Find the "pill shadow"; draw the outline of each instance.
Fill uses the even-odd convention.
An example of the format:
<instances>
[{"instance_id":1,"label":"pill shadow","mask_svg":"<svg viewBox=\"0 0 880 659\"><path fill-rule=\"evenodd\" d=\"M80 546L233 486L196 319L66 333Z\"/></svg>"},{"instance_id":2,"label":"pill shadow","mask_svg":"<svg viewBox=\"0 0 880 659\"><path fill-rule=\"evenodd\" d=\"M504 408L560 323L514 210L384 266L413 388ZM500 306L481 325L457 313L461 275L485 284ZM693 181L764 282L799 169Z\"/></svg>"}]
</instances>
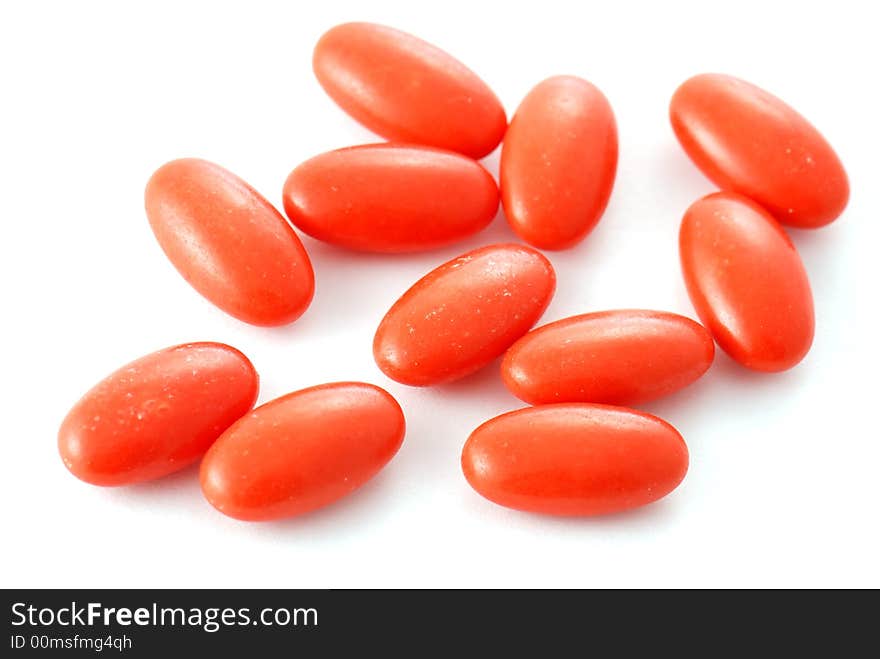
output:
<instances>
[{"instance_id":1,"label":"pill shadow","mask_svg":"<svg viewBox=\"0 0 880 659\"><path fill-rule=\"evenodd\" d=\"M106 488L102 493L108 500L132 509L141 510L145 509L155 511L160 505L170 512L177 511L182 514L189 514L198 507L199 503L204 501L199 482L199 469L200 461L179 471L155 480L120 487Z\"/></svg>"},{"instance_id":2,"label":"pill shadow","mask_svg":"<svg viewBox=\"0 0 880 659\"><path fill-rule=\"evenodd\" d=\"M673 394L635 406L669 422L681 431L689 445L711 439L689 431L690 424L705 426L724 422L725 415L740 415L752 405L766 404L766 400L777 401L792 394L796 389L807 385L811 376L808 360L787 371L772 373L754 371L739 364L718 348L712 367L702 378Z\"/></svg>"},{"instance_id":3,"label":"pill shadow","mask_svg":"<svg viewBox=\"0 0 880 659\"><path fill-rule=\"evenodd\" d=\"M454 431L456 419L433 407L429 402L418 407L420 413L407 413L407 433L402 448L394 460L394 468L398 470L399 483L402 488L411 489L414 494L421 491L427 482L434 480L442 480L444 476L442 466L457 469L457 457L466 438Z\"/></svg>"},{"instance_id":4,"label":"pill shadow","mask_svg":"<svg viewBox=\"0 0 880 659\"><path fill-rule=\"evenodd\" d=\"M407 422L407 432L403 447L394 462L402 467L402 482L411 484L414 492L421 489L426 481L446 482L451 470L460 477L459 462L460 452L471 431L489 419L523 405L504 388L498 372L499 359L483 369L452 383L428 387L407 387L399 384L394 393L404 408ZM453 415L448 412L449 406L457 409Z\"/></svg>"},{"instance_id":5,"label":"pill shadow","mask_svg":"<svg viewBox=\"0 0 880 659\"><path fill-rule=\"evenodd\" d=\"M844 246L846 232L851 229L848 225L846 216L830 225L816 229L799 229L791 227L784 227L796 248L804 264L815 296L816 290L831 292L837 290L840 285L839 279L845 273L853 277L851 269L840 268L840 254L845 253Z\"/></svg>"},{"instance_id":6,"label":"pill shadow","mask_svg":"<svg viewBox=\"0 0 880 659\"><path fill-rule=\"evenodd\" d=\"M467 491L462 496L462 507L470 508L472 512L494 525L535 532L562 532L582 534L606 534L610 532L639 530L645 527L672 528L674 520L681 518L677 490L659 500L635 509L597 516L571 516L549 515L511 509L500 506L482 497L474 491Z\"/></svg>"},{"instance_id":7,"label":"pill shadow","mask_svg":"<svg viewBox=\"0 0 880 659\"><path fill-rule=\"evenodd\" d=\"M391 265L403 264L414 270L420 265L420 255L399 255L391 260L387 255L358 252L337 247L303 236L303 241L310 256L315 273L315 294L309 309L293 326L300 331L319 330L328 323L345 325L347 320L361 320L365 315L381 317L381 304L376 304L382 289L397 290L401 285L395 281Z\"/></svg>"},{"instance_id":8,"label":"pill shadow","mask_svg":"<svg viewBox=\"0 0 880 659\"><path fill-rule=\"evenodd\" d=\"M509 392L503 383L500 372L500 366L504 355L495 359L486 366L471 374L455 381L435 386L434 390L446 400L473 400L478 399L495 404L506 404L513 408L520 407L524 404Z\"/></svg>"},{"instance_id":9,"label":"pill shadow","mask_svg":"<svg viewBox=\"0 0 880 659\"><path fill-rule=\"evenodd\" d=\"M493 177L497 183L499 183L500 173L500 162L502 145L500 145L489 154L481 159L479 162Z\"/></svg>"},{"instance_id":10,"label":"pill shadow","mask_svg":"<svg viewBox=\"0 0 880 659\"><path fill-rule=\"evenodd\" d=\"M223 515L217 511L213 511L215 520L260 537L286 539L290 536L315 533L328 534L344 529L346 535L357 535L374 527L382 516L390 515L394 508L390 499L396 494L393 485L393 467L389 464L385 469L355 491L343 498L324 507L291 518L254 522L238 520Z\"/></svg>"},{"instance_id":11,"label":"pill shadow","mask_svg":"<svg viewBox=\"0 0 880 659\"><path fill-rule=\"evenodd\" d=\"M673 137L653 154L653 170L648 177L644 171L638 173L640 177L651 182L652 189L662 190L664 195L674 199L682 214L691 203L708 194L718 191L717 187L707 178L703 174L689 158L678 143Z\"/></svg>"},{"instance_id":12,"label":"pill shadow","mask_svg":"<svg viewBox=\"0 0 880 659\"><path fill-rule=\"evenodd\" d=\"M592 531L607 533L610 529L618 530L622 528L634 529L649 526L661 525L666 528L671 528L671 522L680 518L679 507L675 490L665 497L642 507L616 513L591 517L566 517L556 516L548 518L535 514L527 514L536 522L549 523L550 526L567 530L587 528Z\"/></svg>"},{"instance_id":13,"label":"pill shadow","mask_svg":"<svg viewBox=\"0 0 880 659\"><path fill-rule=\"evenodd\" d=\"M315 273L316 291L309 309L292 327L297 331L311 331L319 328L328 322L344 323L348 320L359 320L365 317L375 318L378 323L393 302L419 279L438 266L474 249L497 243L518 242L517 238L509 228L500 207L492 221L484 230L465 239L443 247L425 251L395 254L381 254L351 250L329 244L303 235L302 239L310 256Z\"/></svg>"}]
</instances>

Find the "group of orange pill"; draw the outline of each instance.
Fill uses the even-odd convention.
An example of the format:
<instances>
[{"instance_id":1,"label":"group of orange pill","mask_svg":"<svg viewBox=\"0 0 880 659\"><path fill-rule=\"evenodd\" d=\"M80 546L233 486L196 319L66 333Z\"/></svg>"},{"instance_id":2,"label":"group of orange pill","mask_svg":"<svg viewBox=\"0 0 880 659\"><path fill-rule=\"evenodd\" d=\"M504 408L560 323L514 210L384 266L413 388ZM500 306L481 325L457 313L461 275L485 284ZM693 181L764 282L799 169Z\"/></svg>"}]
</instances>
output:
<instances>
[{"instance_id":1,"label":"group of orange pill","mask_svg":"<svg viewBox=\"0 0 880 659\"><path fill-rule=\"evenodd\" d=\"M677 391L701 377L713 363L715 342L745 368L780 371L798 364L813 343L814 311L808 278L796 250L780 225L815 229L836 219L849 201L846 173L833 150L814 127L781 100L740 79L711 73L690 78L674 93L669 111L674 132L692 161L722 190L695 201L683 216L679 252L687 291L702 323L664 311L612 310L569 317L534 329L557 287L553 266L538 250L566 249L583 240L603 214L614 184L618 153L616 124L610 103L592 83L569 75L540 82L523 100L508 126L503 105L484 82L450 55L406 33L371 23L349 23L329 29L314 49L313 68L320 83L341 108L388 141L320 154L292 170L283 188L284 216L240 178L217 165L197 159L174 160L157 170L146 187L146 214L160 246L183 277L210 302L244 322L268 327L293 322L308 308L315 289L311 260L293 227L340 248L386 253L428 250L472 236L491 223L500 202L510 226L526 244L495 244L473 250L432 270L405 292L380 321L373 343L374 358L385 375L406 385L429 386L463 378L503 356L500 373L508 390L531 406L489 420L470 434L462 453L463 474L476 491L498 504L522 510L561 515L601 515L641 506L669 494L686 475L689 454L680 433L662 419L627 407ZM222 513L243 520L277 519L311 511L349 494L378 472L397 453L406 431L403 411L391 394L369 383L329 383L291 393L254 408L260 383L248 357L227 345L206 342L179 345L145 356L117 370L85 394L62 422L58 440L63 462L76 477L97 485L122 485L158 478L201 460L200 479L205 498ZM478 161L502 143L499 186Z\"/></svg>"}]
</instances>

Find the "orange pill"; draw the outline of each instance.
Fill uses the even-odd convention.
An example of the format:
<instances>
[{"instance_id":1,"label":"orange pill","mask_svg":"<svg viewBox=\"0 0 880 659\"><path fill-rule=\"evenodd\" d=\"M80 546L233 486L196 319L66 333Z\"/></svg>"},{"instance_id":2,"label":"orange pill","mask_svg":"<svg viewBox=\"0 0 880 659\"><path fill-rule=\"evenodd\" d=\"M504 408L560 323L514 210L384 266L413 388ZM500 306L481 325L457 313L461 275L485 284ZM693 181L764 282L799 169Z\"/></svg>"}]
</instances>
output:
<instances>
[{"instance_id":1,"label":"orange pill","mask_svg":"<svg viewBox=\"0 0 880 659\"><path fill-rule=\"evenodd\" d=\"M298 166L289 176L284 187L284 208L291 221L300 229L315 238L347 248L377 252L406 252L430 249L460 240L485 228L496 214L499 202L497 185L491 175L474 160L453 152L430 148L390 144L375 144L341 149L319 155Z\"/></svg>"},{"instance_id":2,"label":"orange pill","mask_svg":"<svg viewBox=\"0 0 880 659\"><path fill-rule=\"evenodd\" d=\"M502 354L517 339L532 327L547 307L555 289L555 273L549 261L537 251L521 245L501 244L477 249L441 265L414 284L390 309L381 322L374 337L373 352L377 364L387 376L404 384L424 386L457 380L480 369Z\"/></svg>"},{"instance_id":3,"label":"orange pill","mask_svg":"<svg viewBox=\"0 0 880 659\"><path fill-rule=\"evenodd\" d=\"M816 228L830 223L843 212L849 197L849 185L846 173L836 153L817 129L786 103L764 90L741 79L722 74L702 74L689 79L677 89L670 103L670 119L675 133L686 152L703 173L721 188L743 194L766 208L779 222L801 228Z\"/></svg>"},{"instance_id":4,"label":"orange pill","mask_svg":"<svg viewBox=\"0 0 880 659\"><path fill-rule=\"evenodd\" d=\"M262 196L234 174L213 163L196 159L182 159L167 163L155 172L148 183L145 194L146 210L151 227L162 249L180 274L202 295L222 310L243 321L256 325L271 326L289 323L297 319L310 304L314 290L314 276L310 260L299 238L281 214Z\"/></svg>"},{"instance_id":5,"label":"orange pill","mask_svg":"<svg viewBox=\"0 0 880 659\"><path fill-rule=\"evenodd\" d=\"M481 158L494 150L503 137L506 127L506 116L500 101L484 82L460 62L442 50L411 35L383 25L359 22L337 25L322 36L314 50L313 69L320 84L340 107L369 129L390 140L428 145L460 152L474 158Z\"/></svg>"},{"instance_id":6,"label":"orange pill","mask_svg":"<svg viewBox=\"0 0 880 659\"><path fill-rule=\"evenodd\" d=\"M654 416L626 408L580 403L568 403L527 408L508 413L487 421L473 432L464 446L461 463L466 479L479 494L498 504L519 510L556 515L584 516L614 513L642 506L662 498L676 488L688 470L688 451L682 437L671 425Z\"/></svg>"},{"instance_id":7,"label":"orange pill","mask_svg":"<svg viewBox=\"0 0 880 659\"><path fill-rule=\"evenodd\" d=\"M668 312L644 310L614 310L570 317L539 327L519 339L506 353L500 370L506 387L518 397L531 404L566 402L589 402L629 405L657 398L674 392L692 383L706 372L714 359L714 343L711 335L702 325L688 318Z\"/></svg>"},{"instance_id":8,"label":"orange pill","mask_svg":"<svg viewBox=\"0 0 880 659\"><path fill-rule=\"evenodd\" d=\"M781 371L793 367L803 359L812 344L815 324L812 295L806 271L794 246L783 229L766 210L747 198L734 193L723 192L711 194L694 202L684 215L680 230L680 254L683 273L689 295L698 315L723 350L743 366L761 371Z\"/></svg>"},{"instance_id":9,"label":"orange pill","mask_svg":"<svg viewBox=\"0 0 880 659\"><path fill-rule=\"evenodd\" d=\"M582 240L598 222L607 205L615 179L618 155L617 128L612 108L600 90L585 80L572 76L557 76L541 82L529 92L516 111L504 139L500 164L500 176L502 200L506 216L513 230L527 242L539 248L556 250L570 247Z\"/></svg>"},{"instance_id":10,"label":"orange pill","mask_svg":"<svg viewBox=\"0 0 880 659\"><path fill-rule=\"evenodd\" d=\"M200 476L202 489L208 501L222 513L238 519L252 521L278 519L302 514L327 505L353 492L376 474L398 451L405 433L405 421L401 408L392 396L382 389L366 383L344 382L321 385L294 392L260 406L231 426L215 443L202 462Z\"/></svg>"},{"instance_id":11,"label":"orange pill","mask_svg":"<svg viewBox=\"0 0 880 659\"><path fill-rule=\"evenodd\" d=\"M220 343L191 343L160 350L130 363L111 374L86 393L67 415L58 432L58 446L63 462L75 476L91 484L107 486L123 485L159 478L188 466L198 459L229 426L252 408L258 393L258 376L249 360L236 349Z\"/></svg>"}]
</instances>

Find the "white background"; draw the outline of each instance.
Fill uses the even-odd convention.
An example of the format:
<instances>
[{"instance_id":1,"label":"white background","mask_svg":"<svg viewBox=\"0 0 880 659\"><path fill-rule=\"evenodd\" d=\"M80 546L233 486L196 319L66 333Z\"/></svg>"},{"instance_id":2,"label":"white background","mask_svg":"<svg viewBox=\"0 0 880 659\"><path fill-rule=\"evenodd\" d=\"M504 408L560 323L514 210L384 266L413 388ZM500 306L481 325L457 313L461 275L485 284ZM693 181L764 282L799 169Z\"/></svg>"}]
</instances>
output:
<instances>
[{"instance_id":1,"label":"white background","mask_svg":"<svg viewBox=\"0 0 880 659\"><path fill-rule=\"evenodd\" d=\"M880 238L878 44L870 3L682 2L371 2L4 2L0 11L0 198L3 309L0 585L11 586L409 587L414 586L880 586L878 527L878 242ZM305 239L316 269L317 297L304 317L284 329L253 328L224 315L190 289L161 254L143 214L143 187L154 168L175 157L198 156L218 162L243 177L279 206L283 181L295 164L326 149L377 140L328 100L311 74L311 49L323 30L350 19L384 22L419 35L454 54L490 83L510 113L537 81L560 72L584 76L605 91L617 115L621 150L617 181L608 211L587 241L570 251L548 254L559 273L558 292L543 320L608 308L645 307L693 314L678 270L678 221L688 204L713 188L684 157L667 122L667 102L676 86L692 74L713 70L739 75L785 98L818 126L839 152L852 180L852 202L839 222L815 232L791 232L811 277L817 312L816 341L804 363L777 376L746 372L721 354L707 376L686 391L643 407L675 424L689 443L692 464L684 484L664 501L635 512L602 519L548 519L499 508L474 494L459 471L460 450L469 432L485 419L522 405L501 386L496 365L459 384L430 389L412 389L385 379L371 360L371 335L388 306L419 276L462 251L513 237L500 215L485 233L445 250L393 258L353 254ZM225 518L202 500L195 467L155 483L120 489L93 488L68 475L56 452L56 428L76 398L117 366L161 347L194 340L226 341L250 355L262 377L261 402L314 383L359 378L387 388L404 406L409 429L401 452L377 478L347 500L309 516L278 523L248 524ZM497 175L497 153L484 162Z\"/></svg>"}]
</instances>

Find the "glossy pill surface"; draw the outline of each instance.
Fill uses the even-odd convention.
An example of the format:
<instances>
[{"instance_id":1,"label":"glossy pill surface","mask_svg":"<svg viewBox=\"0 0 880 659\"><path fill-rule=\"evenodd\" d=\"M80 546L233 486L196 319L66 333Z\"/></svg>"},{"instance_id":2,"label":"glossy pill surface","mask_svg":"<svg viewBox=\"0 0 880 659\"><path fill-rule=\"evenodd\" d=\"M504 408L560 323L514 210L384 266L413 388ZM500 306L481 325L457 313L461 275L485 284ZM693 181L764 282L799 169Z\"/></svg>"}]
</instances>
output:
<instances>
[{"instance_id":1,"label":"glossy pill surface","mask_svg":"<svg viewBox=\"0 0 880 659\"><path fill-rule=\"evenodd\" d=\"M301 230L317 239L352 249L379 252L404 252L428 249L448 244L473 234L486 227L496 214L499 201L497 185L491 175L474 160L453 152L429 148L389 144L377 144L342 149L318 155L295 168L284 185L284 207L288 217Z\"/></svg>"},{"instance_id":2,"label":"glossy pill surface","mask_svg":"<svg viewBox=\"0 0 880 659\"><path fill-rule=\"evenodd\" d=\"M291 393L260 406L234 424L213 445L202 462L200 476L202 489L208 501L226 515L247 521L269 520L299 515L327 505L353 492L377 473L398 451L405 433L404 415L395 399L381 388L365 383L343 382L317 386Z\"/></svg>"},{"instance_id":3,"label":"glossy pill surface","mask_svg":"<svg viewBox=\"0 0 880 659\"><path fill-rule=\"evenodd\" d=\"M500 164L501 193L505 214L513 230L528 243L543 249L564 249L581 241L598 222L607 205L615 179L618 155L617 129L612 109L602 92L588 81L572 76L557 76L541 82L529 92L518 108L505 135Z\"/></svg>"},{"instance_id":4,"label":"glossy pill surface","mask_svg":"<svg viewBox=\"0 0 880 659\"><path fill-rule=\"evenodd\" d=\"M390 140L433 146L459 152L474 158L480 158L492 152L502 139L506 126L506 116L500 101L484 82L460 62L442 50L411 35L382 25L361 22L338 25L324 34L314 49L313 70L322 87L340 107L370 130Z\"/></svg>"},{"instance_id":5,"label":"glossy pill surface","mask_svg":"<svg viewBox=\"0 0 880 659\"><path fill-rule=\"evenodd\" d=\"M299 238L281 214L261 195L234 174L213 163L196 159L182 159L167 163L154 173L146 187L145 202L148 219L161 248L178 271L198 292L222 310L247 323L266 326L282 325L296 320L310 304L314 290L314 276L309 258Z\"/></svg>"},{"instance_id":6,"label":"glossy pill surface","mask_svg":"<svg viewBox=\"0 0 880 659\"><path fill-rule=\"evenodd\" d=\"M518 340L505 355L501 368L504 383L513 394L531 404L570 402L589 402L628 405L654 399L678 390L693 382L706 372L714 359L714 343L711 335L702 325L688 318L668 312L643 310L614 310L581 315L563 319L535 329Z\"/></svg>"},{"instance_id":7,"label":"glossy pill surface","mask_svg":"<svg viewBox=\"0 0 880 659\"><path fill-rule=\"evenodd\" d=\"M732 193L715 193L696 201L685 213L680 230L680 258L687 290L698 315L723 350L744 366L761 371L781 371L792 367L802 360L811 346L814 332L814 314L812 296L808 278L798 253L783 229L764 209L745 197Z\"/></svg>"},{"instance_id":8,"label":"glossy pill surface","mask_svg":"<svg viewBox=\"0 0 880 659\"><path fill-rule=\"evenodd\" d=\"M718 74L702 74L689 79L677 89L670 104L670 118L675 133L688 155L707 177L723 189L740 193L756 201L784 224L802 228L815 228L828 224L841 214L848 202L849 188L847 176L837 155L821 134L803 117L781 100L760 88L735 77Z\"/></svg>"},{"instance_id":9,"label":"glossy pill surface","mask_svg":"<svg viewBox=\"0 0 880 659\"><path fill-rule=\"evenodd\" d=\"M654 416L626 408L580 403L568 403L527 408L508 413L487 421L471 434L463 449L462 466L466 479L478 493L497 504L524 511L556 515L582 516L608 514L643 506L667 495L684 479L688 465L688 451L682 437L671 425Z\"/></svg>"},{"instance_id":10,"label":"glossy pill surface","mask_svg":"<svg viewBox=\"0 0 880 659\"><path fill-rule=\"evenodd\" d=\"M475 372L499 356L517 339L530 329L543 313L555 290L555 273L549 261L537 251L521 245L501 244L477 249L441 265L414 284L391 308L381 322L374 338L373 350L376 363L387 376L404 384L423 386L453 381Z\"/></svg>"},{"instance_id":11,"label":"glossy pill surface","mask_svg":"<svg viewBox=\"0 0 880 659\"><path fill-rule=\"evenodd\" d=\"M231 424L251 409L256 400L259 386L257 374L248 359L232 347L217 343L193 343L163 349L123 366L100 382L82 397L64 419L58 434L58 448L64 464L78 478L94 485L117 486L155 479L181 469L195 462Z\"/></svg>"}]
</instances>

